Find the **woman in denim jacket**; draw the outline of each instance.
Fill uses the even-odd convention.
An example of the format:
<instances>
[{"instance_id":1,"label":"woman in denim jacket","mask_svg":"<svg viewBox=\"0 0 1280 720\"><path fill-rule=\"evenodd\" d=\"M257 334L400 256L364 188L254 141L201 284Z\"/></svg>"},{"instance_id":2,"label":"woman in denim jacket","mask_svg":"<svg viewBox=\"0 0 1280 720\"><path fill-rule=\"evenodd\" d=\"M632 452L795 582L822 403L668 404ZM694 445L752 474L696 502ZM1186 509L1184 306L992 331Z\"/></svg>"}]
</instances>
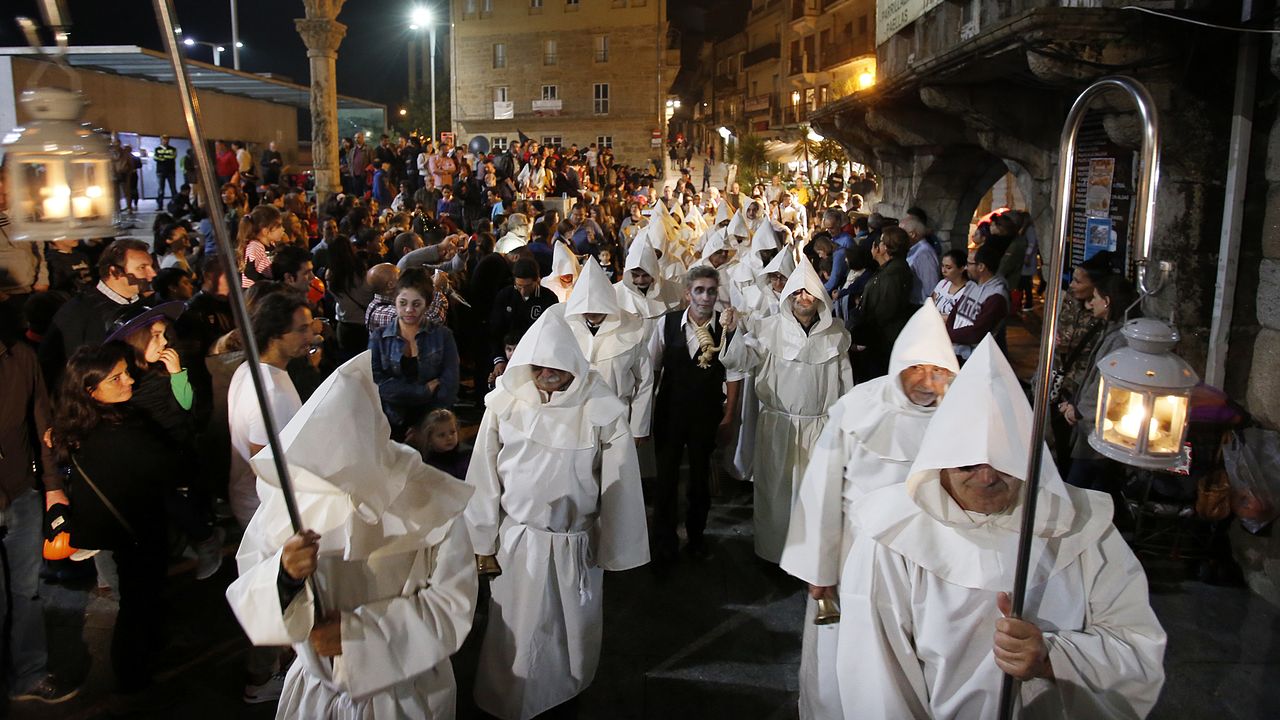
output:
<instances>
[{"instance_id":1,"label":"woman in denim jacket","mask_svg":"<svg viewBox=\"0 0 1280 720\"><path fill-rule=\"evenodd\" d=\"M378 386L383 408L393 429L393 437L398 439L430 409L451 407L455 403L459 388L459 357L454 339L450 329L430 323L428 310L433 293L433 283L430 275L422 269L410 269L401 274L394 294L397 322L371 333L369 343L373 374Z\"/></svg>"}]
</instances>

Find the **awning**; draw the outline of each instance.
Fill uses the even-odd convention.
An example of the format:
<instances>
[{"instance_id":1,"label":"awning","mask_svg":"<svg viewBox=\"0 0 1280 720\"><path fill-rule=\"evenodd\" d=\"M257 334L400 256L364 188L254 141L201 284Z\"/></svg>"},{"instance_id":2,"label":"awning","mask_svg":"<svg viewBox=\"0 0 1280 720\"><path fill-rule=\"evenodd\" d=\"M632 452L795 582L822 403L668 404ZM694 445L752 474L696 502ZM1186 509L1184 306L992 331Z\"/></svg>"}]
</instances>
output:
<instances>
[{"instance_id":1,"label":"awning","mask_svg":"<svg viewBox=\"0 0 1280 720\"><path fill-rule=\"evenodd\" d=\"M192 82L197 89L209 90L287 105L310 110L310 88L287 80L226 68L188 59L186 63ZM71 66L164 83L174 83L175 77L171 62L167 54L137 46L74 46L68 48L66 59ZM378 110L386 113L385 105L362 99L339 95L337 101L339 110ZM0 48L0 55L38 58L39 54L33 49L26 47ZM55 48L45 48L46 52L53 53Z\"/></svg>"}]
</instances>

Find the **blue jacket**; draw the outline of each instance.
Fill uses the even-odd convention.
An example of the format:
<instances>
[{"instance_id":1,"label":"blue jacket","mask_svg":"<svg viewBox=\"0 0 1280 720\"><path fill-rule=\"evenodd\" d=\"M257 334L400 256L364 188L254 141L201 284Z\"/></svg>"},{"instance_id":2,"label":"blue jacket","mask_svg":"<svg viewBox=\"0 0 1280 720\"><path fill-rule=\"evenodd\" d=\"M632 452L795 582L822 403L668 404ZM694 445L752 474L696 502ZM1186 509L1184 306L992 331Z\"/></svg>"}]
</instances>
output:
<instances>
[{"instance_id":1,"label":"blue jacket","mask_svg":"<svg viewBox=\"0 0 1280 720\"><path fill-rule=\"evenodd\" d=\"M832 257L832 269L828 280L824 286L828 293L834 293L844 285L849 269L847 254L854 245L854 239L847 233L842 232L832 239L836 247Z\"/></svg>"},{"instance_id":2,"label":"blue jacket","mask_svg":"<svg viewBox=\"0 0 1280 720\"><path fill-rule=\"evenodd\" d=\"M448 328L423 325L415 337L418 355L418 376L416 380L407 379L402 372L401 361L404 354L405 341L400 335L398 322L393 322L381 329L371 333L369 343L373 373L386 414L393 425L402 425L408 421L415 410L432 409L452 406L456 401L459 389L459 357L452 333ZM425 385L434 378L441 381L434 394Z\"/></svg>"}]
</instances>

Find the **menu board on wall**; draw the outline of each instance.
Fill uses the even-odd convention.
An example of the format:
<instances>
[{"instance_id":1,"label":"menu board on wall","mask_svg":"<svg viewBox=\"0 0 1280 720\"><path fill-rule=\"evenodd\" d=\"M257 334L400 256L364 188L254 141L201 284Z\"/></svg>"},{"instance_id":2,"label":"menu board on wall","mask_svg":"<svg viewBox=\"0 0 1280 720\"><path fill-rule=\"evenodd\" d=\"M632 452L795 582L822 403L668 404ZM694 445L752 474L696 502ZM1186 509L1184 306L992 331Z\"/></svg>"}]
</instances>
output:
<instances>
[{"instance_id":1,"label":"menu board on wall","mask_svg":"<svg viewBox=\"0 0 1280 720\"><path fill-rule=\"evenodd\" d=\"M1082 125L1077 141L1071 200L1071 252L1064 273L1068 278L1072 267L1100 251L1109 250L1120 256L1126 269L1129 265L1130 237L1133 213L1134 171L1137 164L1137 152L1112 143L1104 130L1100 114L1091 113Z\"/></svg>"}]
</instances>

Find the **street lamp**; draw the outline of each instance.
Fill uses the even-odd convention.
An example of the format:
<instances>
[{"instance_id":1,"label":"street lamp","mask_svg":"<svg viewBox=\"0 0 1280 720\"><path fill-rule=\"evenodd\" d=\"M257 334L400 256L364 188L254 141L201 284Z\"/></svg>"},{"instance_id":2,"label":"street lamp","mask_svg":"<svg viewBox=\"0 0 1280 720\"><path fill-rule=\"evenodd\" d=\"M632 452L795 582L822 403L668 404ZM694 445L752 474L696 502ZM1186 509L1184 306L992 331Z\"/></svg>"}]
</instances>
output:
<instances>
[{"instance_id":1,"label":"street lamp","mask_svg":"<svg viewBox=\"0 0 1280 720\"><path fill-rule=\"evenodd\" d=\"M424 28L428 30L429 44L428 58L430 66L429 76L430 82L431 132L433 141L437 138L435 56L435 34L436 24L430 9L421 5L413 7L410 13L410 30L419 31ZM411 76L411 95L414 88ZM412 50L410 56L410 63L412 67Z\"/></svg>"},{"instance_id":2,"label":"street lamp","mask_svg":"<svg viewBox=\"0 0 1280 720\"><path fill-rule=\"evenodd\" d=\"M216 43L196 40L190 37L185 37L182 41L185 46L192 47L199 45L211 48L213 52L213 63L221 68L221 57L222 53L226 52L226 45L231 43ZM233 46L237 50L244 47L243 43L239 42L235 42ZM237 64L235 69L239 69Z\"/></svg>"}]
</instances>

